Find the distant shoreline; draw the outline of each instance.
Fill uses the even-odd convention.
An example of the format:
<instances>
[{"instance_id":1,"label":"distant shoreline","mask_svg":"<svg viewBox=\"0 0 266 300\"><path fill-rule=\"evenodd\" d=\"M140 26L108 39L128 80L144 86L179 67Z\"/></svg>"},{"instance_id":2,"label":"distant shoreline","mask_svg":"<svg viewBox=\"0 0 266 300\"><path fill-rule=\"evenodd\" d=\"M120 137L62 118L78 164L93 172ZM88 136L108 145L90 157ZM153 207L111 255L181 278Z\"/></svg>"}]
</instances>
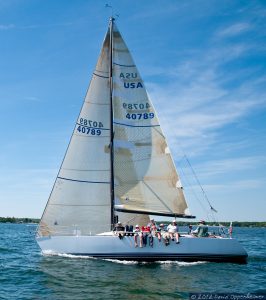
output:
<instances>
[{"instance_id":1,"label":"distant shoreline","mask_svg":"<svg viewBox=\"0 0 266 300\"><path fill-rule=\"evenodd\" d=\"M41 220L37 218L25 218L5 217L0 217L0 223L7 223L22 224L26 224L31 223L38 224ZM234 227L266 227L266 221L262 222L251 221L247 222L240 222L236 221L232 223ZM198 224L198 222L192 222L188 221L188 222L181 221L177 221L178 226L188 226L189 224L194 225ZM217 225L221 224L225 226L229 226L231 222L222 222L223 221L219 222L219 224L215 222L206 222L207 225ZM159 221L156 223L164 223L166 224L170 222L168 221Z\"/></svg>"}]
</instances>

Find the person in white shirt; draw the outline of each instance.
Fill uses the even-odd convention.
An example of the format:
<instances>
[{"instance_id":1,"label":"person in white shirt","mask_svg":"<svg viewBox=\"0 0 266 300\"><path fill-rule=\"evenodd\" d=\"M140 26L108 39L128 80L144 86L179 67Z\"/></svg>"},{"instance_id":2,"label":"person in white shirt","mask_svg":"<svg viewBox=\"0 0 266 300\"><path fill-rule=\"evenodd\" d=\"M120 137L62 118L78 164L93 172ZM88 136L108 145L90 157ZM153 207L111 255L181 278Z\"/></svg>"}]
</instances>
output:
<instances>
[{"instance_id":1,"label":"person in white shirt","mask_svg":"<svg viewBox=\"0 0 266 300\"><path fill-rule=\"evenodd\" d=\"M180 243L179 242L179 237L178 228L177 224L175 220L173 220L171 224L168 225L167 229L171 239L172 239L173 242L174 240L174 236L176 240L176 244Z\"/></svg>"},{"instance_id":2,"label":"person in white shirt","mask_svg":"<svg viewBox=\"0 0 266 300\"><path fill-rule=\"evenodd\" d=\"M168 232L168 231L165 230L165 227L163 223L161 223L159 229L158 229L160 233L160 235L162 238L166 247L167 246L169 245L170 236Z\"/></svg>"},{"instance_id":3,"label":"person in white shirt","mask_svg":"<svg viewBox=\"0 0 266 300\"><path fill-rule=\"evenodd\" d=\"M134 237L135 247L138 247L138 238L139 236L139 241L141 249L143 246L143 234L140 229L139 225L136 225L135 228L134 233Z\"/></svg>"}]
</instances>

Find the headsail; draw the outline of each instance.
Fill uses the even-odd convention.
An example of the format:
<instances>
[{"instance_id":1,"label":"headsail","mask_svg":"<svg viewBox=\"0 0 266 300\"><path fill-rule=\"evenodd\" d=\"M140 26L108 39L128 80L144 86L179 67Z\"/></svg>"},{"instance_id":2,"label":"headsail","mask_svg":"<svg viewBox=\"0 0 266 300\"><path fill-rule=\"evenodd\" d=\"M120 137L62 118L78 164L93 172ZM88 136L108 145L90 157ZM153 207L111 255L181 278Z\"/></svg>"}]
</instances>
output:
<instances>
[{"instance_id":1,"label":"headsail","mask_svg":"<svg viewBox=\"0 0 266 300\"><path fill-rule=\"evenodd\" d=\"M129 51L120 33L114 24L113 33L113 94L114 116L114 163L116 211L168 216L191 217L187 212L187 206L176 170L168 147L153 106L149 99L142 80Z\"/></svg>"},{"instance_id":2,"label":"headsail","mask_svg":"<svg viewBox=\"0 0 266 300\"><path fill-rule=\"evenodd\" d=\"M65 156L40 223L39 232L42 235L70 235L75 233L77 228L79 234L85 235L87 234L101 232L110 230L110 153L109 149L110 139L110 111L109 88L109 50L110 36L108 31L104 40L102 49L81 111L76 123L74 131Z\"/></svg>"}]
</instances>

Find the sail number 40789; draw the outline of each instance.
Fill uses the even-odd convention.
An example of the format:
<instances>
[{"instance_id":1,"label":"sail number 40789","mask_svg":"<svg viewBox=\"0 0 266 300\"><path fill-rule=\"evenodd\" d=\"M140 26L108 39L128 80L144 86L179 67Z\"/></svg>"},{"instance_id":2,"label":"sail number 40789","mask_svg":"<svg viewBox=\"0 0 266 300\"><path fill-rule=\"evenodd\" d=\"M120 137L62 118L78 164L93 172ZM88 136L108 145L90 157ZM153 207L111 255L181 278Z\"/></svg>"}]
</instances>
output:
<instances>
[{"instance_id":1,"label":"sail number 40789","mask_svg":"<svg viewBox=\"0 0 266 300\"><path fill-rule=\"evenodd\" d=\"M101 128L103 128L103 126L102 122L99 122L86 119L80 117L79 122L77 129L78 132L90 135L101 135Z\"/></svg>"},{"instance_id":2,"label":"sail number 40789","mask_svg":"<svg viewBox=\"0 0 266 300\"><path fill-rule=\"evenodd\" d=\"M80 117L79 122L81 126L86 126L96 128L100 128L104 127L102 123L103 122L99 122L86 119L82 118L81 119Z\"/></svg>"},{"instance_id":3,"label":"sail number 40789","mask_svg":"<svg viewBox=\"0 0 266 300\"><path fill-rule=\"evenodd\" d=\"M128 119L138 120L143 119L150 119L154 118L154 113L130 113L132 114L128 113L126 115L127 120Z\"/></svg>"},{"instance_id":4,"label":"sail number 40789","mask_svg":"<svg viewBox=\"0 0 266 300\"><path fill-rule=\"evenodd\" d=\"M77 127L77 131L81 132L79 133L84 133L90 135L99 135L97 136L101 135L101 131L100 129L96 129L88 127L78 125L80 126Z\"/></svg>"},{"instance_id":5,"label":"sail number 40789","mask_svg":"<svg viewBox=\"0 0 266 300\"><path fill-rule=\"evenodd\" d=\"M124 109L133 110L144 110L149 109L150 105L149 103L123 103L123 107Z\"/></svg>"}]
</instances>

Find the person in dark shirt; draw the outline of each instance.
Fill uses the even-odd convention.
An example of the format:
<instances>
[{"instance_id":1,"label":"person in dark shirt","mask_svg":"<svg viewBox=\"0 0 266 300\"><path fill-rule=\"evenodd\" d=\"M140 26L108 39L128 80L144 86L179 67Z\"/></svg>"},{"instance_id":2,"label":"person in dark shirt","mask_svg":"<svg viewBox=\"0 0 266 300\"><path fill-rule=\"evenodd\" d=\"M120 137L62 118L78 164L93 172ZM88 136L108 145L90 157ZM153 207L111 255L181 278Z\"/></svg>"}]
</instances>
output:
<instances>
[{"instance_id":1,"label":"person in dark shirt","mask_svg":"<svg viewBox=\"0 0 266 300\"><path fill-rule=\"evenodd\" d=\"M118 222L115 226L113 231L118 235L119 239L122 239L124 237L125 233L125 228L122 224L121 222Z\"/></svg>"},{"instance_id":2,"label":"person in dark shirt","mask_svg":"<svg viewBox=\"0 0 266 300\"><path fill-rule=\"evenodd\" d=\"M198 237L207 237L209 236L208 231L208 226L207 226L205 221L203 220L202 219L199 223L198 228L197 226L196 230L192 231L193 235L194 235Z\"/></svg>"}]
</instances>

